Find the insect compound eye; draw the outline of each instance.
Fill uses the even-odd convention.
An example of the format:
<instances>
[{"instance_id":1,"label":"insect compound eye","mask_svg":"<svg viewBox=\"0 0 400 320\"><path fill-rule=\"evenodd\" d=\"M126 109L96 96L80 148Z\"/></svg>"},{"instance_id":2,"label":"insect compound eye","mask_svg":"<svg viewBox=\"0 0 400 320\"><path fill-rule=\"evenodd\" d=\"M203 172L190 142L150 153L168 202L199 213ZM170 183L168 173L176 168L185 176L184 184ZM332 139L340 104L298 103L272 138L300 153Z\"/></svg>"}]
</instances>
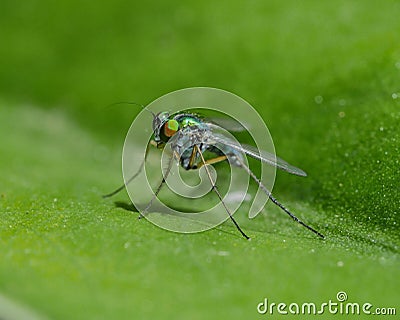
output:
<instances>
[{"instance_id":1,"label":"insect compound eye","mask_svg":"<svg viewBox=\"0 0 400 320\"><path fill-rule=\"evenodd\" d=\"M166 137L172 137L179 129L179 122L174 119L167 121L164 126L164 133Z\"/></svg>"}]
</instances>

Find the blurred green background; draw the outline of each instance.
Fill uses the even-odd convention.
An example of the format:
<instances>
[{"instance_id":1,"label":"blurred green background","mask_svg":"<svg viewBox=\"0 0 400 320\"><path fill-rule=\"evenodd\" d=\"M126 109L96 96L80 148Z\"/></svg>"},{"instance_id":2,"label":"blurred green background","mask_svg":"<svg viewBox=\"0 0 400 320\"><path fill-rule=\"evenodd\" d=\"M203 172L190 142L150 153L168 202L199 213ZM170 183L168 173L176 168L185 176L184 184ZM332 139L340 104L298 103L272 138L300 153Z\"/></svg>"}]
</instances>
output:
<instances>
[{"instance_id":1,"label":"blurred green background","mask_svg":"<svg viewBox=\"0 0 400 320\"><path fill-rule=\"evenodd\" d=\"M337 291L346 291L349 302L370 302L375 307L399 307L399 214L400 26L398 1L220 1L182 2L166 1L57 1L4 1L0 3L0 114L1 156L0 203L1 207L0 244L0 318L101 319L148 319L158 317L177 319L263 318L255 308L265 298L276 303L336 301ZM193 235L173 234L136 219L137 214L129 210L129 198L123 193L110 200L101 200L100 195L111 190L121 183L120 158L124 137L138 110L132 106L104 107L116 101L128 100L146 104L168 92L190 86L211 86L231 91L250 102L263 117L271 132L278 155L308 172L306 180L278 172L274 192L277 198L327 237L323 242L299 227L269 203L264 214L248 221L246 211L236 213L241 225L252 238L251 242L244 241L229 222L211 231ZM341 316L325 314L325 318Z\"/></svg>"}]
</instances>

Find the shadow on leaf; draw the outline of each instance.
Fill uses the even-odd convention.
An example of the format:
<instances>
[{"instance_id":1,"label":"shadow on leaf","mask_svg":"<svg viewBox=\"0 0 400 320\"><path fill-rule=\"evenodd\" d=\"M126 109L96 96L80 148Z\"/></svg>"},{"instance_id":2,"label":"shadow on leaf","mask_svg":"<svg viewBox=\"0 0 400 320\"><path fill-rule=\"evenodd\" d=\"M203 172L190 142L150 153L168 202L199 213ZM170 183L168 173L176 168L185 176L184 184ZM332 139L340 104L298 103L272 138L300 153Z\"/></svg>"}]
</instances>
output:
<instances>
[{"instance_id":1,"label":"shadow on leaf","mask_svg":"<svg viewBox=\"0 0 400 320\"><path fill-rule=\"evenodd\" d=\"M125 210L133 212L139 212L137 208L131 203L129 203L121 201L115 201L114 203L115 207L124 209Z\"/></svg>"}]
</instances>

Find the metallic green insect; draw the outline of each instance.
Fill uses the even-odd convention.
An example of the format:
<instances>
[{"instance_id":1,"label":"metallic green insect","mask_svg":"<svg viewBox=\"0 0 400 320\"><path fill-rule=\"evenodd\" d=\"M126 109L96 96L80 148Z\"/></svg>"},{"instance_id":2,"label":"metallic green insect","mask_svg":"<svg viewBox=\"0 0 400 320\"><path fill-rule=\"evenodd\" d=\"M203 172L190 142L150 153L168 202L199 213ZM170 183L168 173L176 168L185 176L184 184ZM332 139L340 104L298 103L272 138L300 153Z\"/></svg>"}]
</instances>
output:
<instances>
[{"instance_id":1,"label":"metallic green insect","mask_svg":"<svg viewBox=\"0 0 400 320\"><path fill-rule=\"evenodd\" d=\"M294 220L320 237L325 238L322 234L305 223L298 218L279 202L245 163L244 158L246 155L276 167L289 173L301 176L307 176L304 171L291 165L285 161L268 152L259 150L251 146L239 143L226 135L226 128L229 131L240 131L243 129L226 125L219 125L197 114L184 112L180 113L171 114L167 112L160 112L156 114L149 110L153 116L153 121L152 126L154 139L149 143L160 149L164 148L168 144L170 145L172 152L161 182L156 189L152 198L142 214L147 212L160 191L170 173L174 159L186 170L192 170L197 169L207 164L214 164L223 161L229 160L230 164L244 169L266 194L270 200L287 214ZM225 203L210 173L209 169L206 165L205 169L213 190L216 194L223 205L228 215L240 233L247 239L250 239L240 227ZM140 167L138 172L129 179L126 183L127 184L137 177L143 168L144 161ZM109 197L121 191L125 186L125 184L113 192L103 197ZM206 151L213 156L205 159L204 154Z\"/></svg>"}]
</instances>

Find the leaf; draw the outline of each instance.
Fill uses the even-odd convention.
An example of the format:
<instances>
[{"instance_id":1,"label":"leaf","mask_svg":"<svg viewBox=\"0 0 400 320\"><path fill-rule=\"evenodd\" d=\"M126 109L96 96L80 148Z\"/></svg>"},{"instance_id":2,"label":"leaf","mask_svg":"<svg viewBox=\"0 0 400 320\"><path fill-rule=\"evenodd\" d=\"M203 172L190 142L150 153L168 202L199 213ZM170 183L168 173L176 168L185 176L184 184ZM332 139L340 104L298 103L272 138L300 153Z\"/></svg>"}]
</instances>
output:
<instances>
[{"instance_id":1,"label":"leaf","mask_svg":"<svg viewBox=\"0 0 400 320\"><path fill-rule=\"evenodd\" d=\"M399 118L398 79L400 51L396 43L400 27L395 2L305 2L295 5L291 2L255 2L244 8L240 2L200 2L181 5L170 1L157 3L157 8L146 2L78 3L71 1L43 1L32 7L5 0L1 9L0 37L7 45L0 52L2 67L0 78L0 217L0 318L15 318L24 309L32 318L67 319L251 319L257 317L257 305L267 299L272 303L335 302L338 291L347 292L348 302L371 303L374 307L398 307L399 269ZM120 161L124 136L138 109L102 106L128 98L144 104L169 91L198 84L227 88L251 102L265 120L273 137L278 155L307 171L307 179L279 172L273 194L303 220L326 235L322 241L294 222L270 203L256 219L248 220L246 204L235 215L240 225L253 239L245 242L230 221L212 230L197 234L177 234L160 229L138 215L124 191L109 200L100 197L121 184ZM165 188L161 194L162 199L180 208L191 207L190 200L177 201ZM150 162L157 157L157 150L152 150Z\"/></svg>"}]
</instances>

